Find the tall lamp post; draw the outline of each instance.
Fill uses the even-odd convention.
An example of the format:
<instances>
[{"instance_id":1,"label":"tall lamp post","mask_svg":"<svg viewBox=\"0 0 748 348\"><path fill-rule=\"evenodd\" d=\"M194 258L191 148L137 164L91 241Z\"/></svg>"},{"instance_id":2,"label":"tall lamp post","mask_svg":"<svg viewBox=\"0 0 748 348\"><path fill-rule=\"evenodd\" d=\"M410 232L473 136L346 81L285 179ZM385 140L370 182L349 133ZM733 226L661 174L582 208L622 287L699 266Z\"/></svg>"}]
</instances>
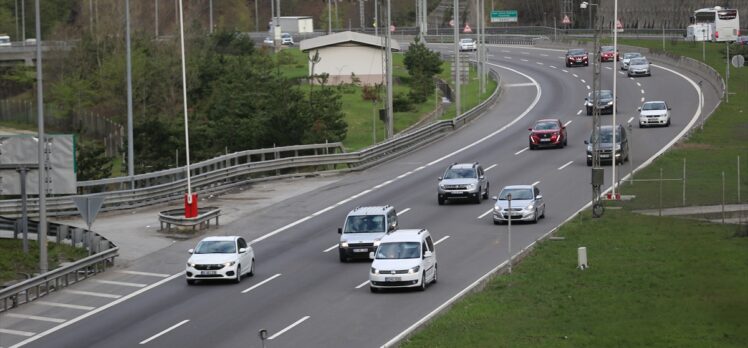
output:
<instances>
[{"instance_id":1,"label":"tall lamp post","mask_svg":"<svg viewBox=\"0 0 748 348\"><path fill-rule=\"evenodd\" d=\"M511 230L512 216L512 212L511 207L512 197L511 193L507 195L508 205L507 213L508 217L508 250L509 256L508 273L511 274L512 272L512 262L513 256L512 258L511 237Z\"/></svg>"},{"instance_id":2,"label":"tall lamp post","mask_svg":"<svg viewBox=\"0 0 748 348\"><path fill-rule=\"evenodd\" d=\"M182 0L179 0L179 17L180 39L182 73L183 95L184 126L185 134L186 171L187 185L187 195L185 198L185 218L193 217L197 215L197 195L193 195L191 189L190 157L189 146L188 118L187 97L186 74L186 68L184 38L183 11L183 5Z\"/></svg>"},{"instance_id":3,"label":"tall lamp post","mask_svg":"<svg viewBox=\"0 0 748 348\"><path fill-rule=\"evenodd\" d=\"M599 58L600 45L599 38L599 27L593 31L594 52L598 53L598 57L593 60L592 93L592 132L590 148L592 154L591 163L592 209L593 217L601 217L604 209L601 199L601 188L604 182L604 170L600 165L599 142L600 120L600 109L598 108L600 88L601 61ZM597 4L591 4L585 1L580 4L580 8L584 9ZM613 69L614 74L617 69Z\"/></svg>"},{"instance_id":4,"label":"tall lamp post","mask_svg":"<svg viewBox=\"0 0 748 348\"><path fill-rule=\"evenodd\" d=\"M592 14L592 6L598 6L598 4L591 3L586 1L584 1L580 3L580 7L581 9L585 9L589 8L588 15L589 13L589 18L588 20L590 29L593 29Z\"/></svg>"}]
</instances>

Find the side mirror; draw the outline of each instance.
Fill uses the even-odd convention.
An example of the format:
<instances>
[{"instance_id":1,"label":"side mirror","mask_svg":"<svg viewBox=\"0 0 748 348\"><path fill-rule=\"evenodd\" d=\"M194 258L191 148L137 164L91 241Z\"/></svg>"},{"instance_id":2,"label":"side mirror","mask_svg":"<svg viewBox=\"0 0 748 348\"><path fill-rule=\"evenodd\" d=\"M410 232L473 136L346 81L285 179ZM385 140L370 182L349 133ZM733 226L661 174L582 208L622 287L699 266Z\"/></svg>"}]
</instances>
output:
<instances>
[{"instance_id":1,"label":"side mirror","mask_svg":"<svg viewBox=\"0 0 748 348\"><path fill-rule=\"evenodd\" d=\"M532 128L528 128L528 131L532 131Z\"/></svg>"},{"instance_id":2,"label":"side mirror","mask_svg":"<svg viewBox=\"0 0 748 348\"><path fill-rule=\"evenodd\" d=\"M369 259L374 260L375 258L375 252L369 252Z\"/></svg>"},{"instance_id":3,"label":"side mirror","mask_svg":"<svg viewBox=\"0 0 748 348\"><path fill-rule=\"evenodd\" d=\"M433 256L432 252L430 251L425 251L423 255L423 258L429 258Z\"/></svg>"},{"instance_id":4,"label":"side mirror","mask_svg":"<svg viewBox=\"0 0 748 348\"><path fill-rule=\"evenodd\" d=\"M639 107L638 106L637 111L641 111L641 107Z\"/></svg>"},{"instance_id":5,"label":"side mirror","mask_svg":"<svg viewBox=\"0 0 748 348\"><path fill-rule=\"evenodd\" d=\"M240 248L239 251L239 253L243 253L242 254L247 252L247 248Z\"/></svg>"},{"instance_id":6,"label":"side mirror","mask_svg":"<svg viewBox=\"0 0 748 348\"><path fill-rule=\"evenodd\" d=\"M540 200L544 198L543 197L542 195L537 195L536 198L536 200Z\"/></svg>"},{"instance_id":7,"label":"side mirror","mask_svg":"<svg viewBox=\"0 0 748 348\"><path fill-rule=\"evenodd\" d=\"M340 226L337 231L338 231L338 234L342 234L342 229Z\"/></svg>"},{"instance_id":8,"label":"side mirror","mask_svg":"<svg viewBox=\"0 0 748 348\"><path fill-rule=\"evenodd\" d=\"M438 181L439 181L443 180L443 177L438 177Z\"/></svg>"},{"instance_id":9,"label":"side mirror","mask_svg":"<svg viewBox=\"0 0 748 348\"><path fill-rule=\"evenodd\" d=\"M496 196L492 196L491 199L495 201L499 200L498 199L498 197Z\"/></svg>"},{"instance_id":10,"label":"side mirror","mask_svg":"<svg viewBox=\"0 0 748 348\"><path fill-rule=\"evenodd\" d=\"M671 107L667 107L667 110L671 110Z\"/></svg>"},{"instance_id":11,"label":"side mirror","mask_svg":"<svg viewBox=\"0 0 748 348\"><path fill-rule=\"evenodd\" d=\"M188 252L189 254L193 254L194 253L194 249L189 249Z\"/></svg>"},{"instance_id":12,"label":"side mirror","mask_svg":"<svg viewBox=\"0 0 748 348\"><path fill-rule=\"evenodd\" d=\"M480 175L479 178L480 180L484 180L485 178L485 176L484 175Z\"/></svg>"},{"instance_id":13,"label":"side mirror","mask_svg":"<svg viewBox=\"0 0 748 348\"><path fill-rule=\"evenodd\" d=\"M584 144L589 144L589 141L588 140L584 140Z\"/></svg>"},{"instance_id":14,"label":"side mirror","mask_svg":"<svg viewBox=\"0 0 748 348\"><path fill-rule=\"evenodd\" d=\"M589 97L588 99L586 96L585 101L589 101Z\"/></svg>"}]
</instances>

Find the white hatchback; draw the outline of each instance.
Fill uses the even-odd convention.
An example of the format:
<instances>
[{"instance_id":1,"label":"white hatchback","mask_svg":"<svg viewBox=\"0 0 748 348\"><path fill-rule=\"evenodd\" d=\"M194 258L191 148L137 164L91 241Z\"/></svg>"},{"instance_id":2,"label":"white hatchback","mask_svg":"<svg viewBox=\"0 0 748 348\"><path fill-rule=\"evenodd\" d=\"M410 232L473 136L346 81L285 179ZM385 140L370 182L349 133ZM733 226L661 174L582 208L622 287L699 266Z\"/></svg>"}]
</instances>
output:
<instances>
[{"instance_id":1,"label":"white hatchback","mask_svg":"<svg viewBox=\"0 0 748 348\"><path fill-rule=\"evenodd\" d=\"M647 101L637 110L640 112L639 121L639 127L642 128L648 126L670 126L670 112L671 108L663 101Z\"/></svg>"},{"instance_id":2,"label":"white hatchback","mask_svg":"<svg viewBox=\"0 0 748 348\"><path fill-rule=\"evenodd\" d=\"M437 262L434 244L428 230L424 229L408 229L388 232L381 240L376 252L371 252L369 257L373 260L369 274L370 288L371 292L377 292L381 289L390 288L415 288L424 291L428 283L437 283Z\"/></svg>"},{"instance_id":3,"label":"white hatchback","mask_svg":"<svg viewBox=\"0 0 748 348\"><path fill-rule=\"evenodd\" d=\"M188 252L193 255L188 259L186 267L186 280L188 284L192 285L198 280L223 279L229 279L238 283L244 275L253 276L255 268L255 262L253 249L248 245L244 238L237 236L214 236L205 238L198 243L195 249L190 249Z\"/></svg>"}]
</instances>

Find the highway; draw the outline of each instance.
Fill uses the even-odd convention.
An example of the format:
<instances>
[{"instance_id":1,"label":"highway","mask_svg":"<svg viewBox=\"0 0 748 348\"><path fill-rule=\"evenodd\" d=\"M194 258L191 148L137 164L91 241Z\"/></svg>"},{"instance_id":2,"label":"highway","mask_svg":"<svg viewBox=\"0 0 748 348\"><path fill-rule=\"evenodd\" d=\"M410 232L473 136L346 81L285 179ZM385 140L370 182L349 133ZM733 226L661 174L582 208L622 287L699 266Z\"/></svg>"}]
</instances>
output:
<instances>
[{"instance_id":1,"label":"highway","mask_svg":"<svg viewBox=\"0 0 748 348\"><path fill-rule=\"evenodd\" d=\"M510 257L507 248L507 225L495 226L491 219L492 202L437 205L436 181L449 163L480 161L486 170L492 196L504 185L537 183L547 203L546 217L537 224L516 224L512 226L512 254L517 252L561 224L591 201L590 170L586 165L584 140L589 136L592 119L584 113L583 101L591 86L592 67L564 68L563 51L511 46L491 46L489 54L490 67L502 76L503 90L498 103L485 114L457 132L410 153L366 171L341 176L340 180L315 192L290 199L221 228L222 234L239 234L252 241L257 259L256 275L237 284L211 282L188 287L180 272L196 240L177 243L129 265L124 271L110 271L100 277L108 283L87 281L70 288L95 293L116 293L119 297L84 296L65 292L44 298L50 303L72 303L79 308L31 304L10 312L24 315L2 318L1 347L261 347L257 334L259 329L268 329L267 347L378 347L384 345ZM400 228L428 228L437 243L439 281L424 292L396 291L374 294L367 289L369 262L339 263L335 246L340 236L336 233L348 211L357 206L390 204L398 208ZM619 167L622 177L672 142L699 114L698 78L655 64L651 77L630 79L618 74L618 123L634 125L630 134L631 162ZM567 126L569 142L565 149L528 150L527 130L537 118L559 117ZM638 129L634 117L643 99L667 101L672 107L672 126L665 128ZM603 63L602 88L611 89L614 64ZM716 92L705 88L703 109L709 112L718 101ZM63 322L34 320L27 317L64 318ZM606 166L606 188L610 183L610 166ZM602 124L610 124L612 116L602 115Z\"/></svg>"}]
</instances>

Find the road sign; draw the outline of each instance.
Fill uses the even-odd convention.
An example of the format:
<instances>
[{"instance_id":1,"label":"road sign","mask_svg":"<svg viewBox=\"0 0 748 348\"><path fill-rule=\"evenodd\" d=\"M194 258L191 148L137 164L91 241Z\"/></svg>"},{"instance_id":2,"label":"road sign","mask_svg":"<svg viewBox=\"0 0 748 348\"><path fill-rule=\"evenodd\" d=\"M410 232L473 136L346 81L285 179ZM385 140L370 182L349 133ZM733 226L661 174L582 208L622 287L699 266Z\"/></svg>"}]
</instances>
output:
<instances>
[{"instance_id":1,"label":"road sign","mask_svg":"<svg viewBox=\"0 0 748 348\"><path fill-rule=\"evenodd\" d=\"M623 27L622 23L619 18L619 20L616 21L616 26L617 32L623 32Z\"/></svg>"},{"instance_id":2,"label":"road sign","mask_svg":"<svg viewBox=\"0 0 748 348\"><path fill-rule=\"evenodd\" d=\"M452 27L454 27L454 20L453 19L449 21L449 25Z\"/></svg>"},{"instance_id":3,"label":"road sign","mask_svg":"<svg viewBox=\"0 0 748 348\"><path fill-rule=\"evenodd\" d=\"M95 195L91 196L78 196L72 197L72 199L83 219L86 223L89 229L90 229L100 209L103 204L105 197L102 195Z\"/></svg>"},{"instance_id":4,"label":"road sign","mask_svg":"<svg viewBox=\"0 0 748 348\"><path fill-rule=\"evenodd\" d=\"M471 27L466 23L463 30L464 33L471 33L472 31Z\"/></svg>"},{"instance_id":5,"label":"road sign","mask_svg":"<svg viewBox=\"0 0 748 348\"><path fill-rule=\"evenodd\" d=\"M46 135L47 146L45 150L47 154L45 162L47 177L47 194L75 194L77 189L74 139L73 135ZM0 139L0 164L7 165L30 163L36 163L38 159L38 139L32 135L2 135ZM0 195L21 195L20 176L18 171L11 167L0 171ZM37 195L39 186L38 170L34 169L28 172L26 187L29 195Z\"/></svg>"},{"instance_id":6,"label":"road sign","mask_svg":"<svg viewBox=\"0 0 748 348\"><path fill-rule=\"evenodd\" d=\"M739 68L743 67L745 63L745 59L744 56L740 55L736 55L732 57L731 62L734 67Z\"/></svg>"},{"instance_id":7,"label":"road sign","mask_svg":"<svg viewBox=\"0 0 748 348\"><path fill-rule=\"evenodd\" d=\"M562 21L562 24L571 24L571 20L569 19L568 15L565 15Z\"/></svg>"},{"instance_id":8,"label":"road sign","mask_svg":"<svg viewBox=\"0 0 748 348\"><path fill-rule=\"evenodd\" d=\"M394 26L396 25L391 25L390 28L390 32L395 32L396 27Z\"/></svg>"},{"instance_id":9,"label":"road sign","mask_svg":"<svg viewBox=\"0 0 748 348\"><path fill-rule=\"evenodd\" d=\"M491 23L498 22L517 22L518 16L517 10L496 10L491 12Z\"/></svg>"}]
</instances>

